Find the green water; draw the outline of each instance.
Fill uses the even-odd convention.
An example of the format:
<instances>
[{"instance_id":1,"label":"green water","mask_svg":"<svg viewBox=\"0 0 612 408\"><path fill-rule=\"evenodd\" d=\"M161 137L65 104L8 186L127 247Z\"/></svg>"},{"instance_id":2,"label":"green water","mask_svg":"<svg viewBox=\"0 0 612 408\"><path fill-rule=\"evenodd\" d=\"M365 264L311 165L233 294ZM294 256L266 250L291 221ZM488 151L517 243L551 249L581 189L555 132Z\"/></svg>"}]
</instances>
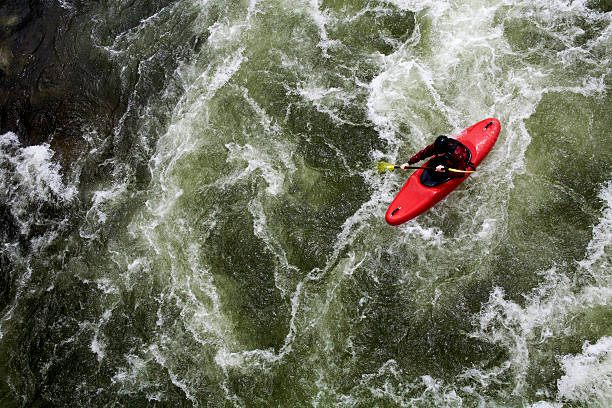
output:
<instances>
[{"instance_id":1,"label":"green water","mask_svg":"<svg viewBox=\"0 0 612 408\"><path fill-rule=\"evenodd\" d=\"M66 1L82 34L74 45L76 57L93 49L99 61L87 67L109 71L107 89L119 89L123 114L110 130L91 118L72 148L57 143L24 146L12 132L0 136L4 228L0 311L0 402L3 406L420 407L608 407L612 402L612 282L610 273L612 128L612 12L606 2L518 1L197 1L167 3L111 2L86 6ZM452 135L486 117L498 117L503 127L497 144L475 174L428 213L394 228L384 222L386 208L405 180L406 173L376 174L373 163L379 160L401 163L440 134Z\"/></svg>"}]
</instances>

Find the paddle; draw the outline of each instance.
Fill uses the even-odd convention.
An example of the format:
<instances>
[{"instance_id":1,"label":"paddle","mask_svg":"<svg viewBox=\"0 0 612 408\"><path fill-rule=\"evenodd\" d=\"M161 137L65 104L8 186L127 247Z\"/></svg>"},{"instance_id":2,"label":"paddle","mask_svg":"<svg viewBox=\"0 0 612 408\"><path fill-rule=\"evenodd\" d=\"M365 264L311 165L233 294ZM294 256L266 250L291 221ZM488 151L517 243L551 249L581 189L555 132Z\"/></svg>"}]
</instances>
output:
<instances>
[{"instance_id":1,"label":"paddle","mask_svg":"<svg viewBox=\"0 0 612 408\"><path fill-rule=\"evenodd\" d=\"M382 173L386 171L392 171L395 169L400 169L400 166L384 162L379 162L378 164L377 162L378 172ZM477 170L468 171L470 170L461 170L449 168L447 168L448 171L460 173L472 173L476 171ZM405 168L410 169L429 169L427 168L433 169L433 167L416 167L410 166Z\"/></svg>"}]
</instances>

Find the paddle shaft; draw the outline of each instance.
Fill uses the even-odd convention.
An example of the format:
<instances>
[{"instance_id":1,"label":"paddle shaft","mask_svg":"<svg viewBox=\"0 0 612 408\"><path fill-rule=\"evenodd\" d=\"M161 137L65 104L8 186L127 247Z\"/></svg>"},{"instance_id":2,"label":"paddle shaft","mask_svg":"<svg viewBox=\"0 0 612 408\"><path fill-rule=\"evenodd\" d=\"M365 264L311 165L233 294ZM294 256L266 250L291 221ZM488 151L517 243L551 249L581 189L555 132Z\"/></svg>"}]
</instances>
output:
<instances>
[{"instance_id":1,"label":"paddle shaft","mask_svg":"<svg viewBox=\"0 0 612 408\"><path fill-rule=\"evenodd\" d=\"M408 169L435 169L435 167L421 167L409 166L405 168ZM460 170L449 168L447 167L448 170L452 172L470 173L475 171L468 171ZM394 169L401 169L401 166L395 165L394 164Z\"/></svg>"},{"instance_id":2,"label":"paddle shaft","mask_svg":"<svg viewBox=\"0 0 612 408\"><path fill-rule=\"evenodd\" d=\"M433 167L422 167L408 166L410 167L406 167L406 169L436 169ZM398 165L394 165L394 168L397 169L401 169L401 166Z\"/></svg>"}]
</instances>

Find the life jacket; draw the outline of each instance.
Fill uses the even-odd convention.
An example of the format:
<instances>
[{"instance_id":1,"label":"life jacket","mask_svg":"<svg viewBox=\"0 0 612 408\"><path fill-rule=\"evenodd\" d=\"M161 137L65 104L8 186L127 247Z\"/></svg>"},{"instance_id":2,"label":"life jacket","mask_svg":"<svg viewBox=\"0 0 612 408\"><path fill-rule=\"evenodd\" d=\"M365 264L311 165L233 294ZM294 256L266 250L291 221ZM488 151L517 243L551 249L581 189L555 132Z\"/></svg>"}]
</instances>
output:
<instances>
[{"instance_id":1,"label":"life jacket","mask_svg":"<svg viewBox=\"0 0 612 408\"><path fill-rule=\"evenodd\" d=\"M438 165L448 166L450 164L459 170L464 170L470 167L475 171L475 166L471 161L471 153L468 148L457 140L454 140L449 143L449 150L442 156L436 156L429 162L428 167L430 167L422 172L420 179L421 184L427 187L434 187L450 180L453 178L464 177L464 174L453 174L447 171L445 172L437 172L433 169ZM459 147L459 152L457 151Z\"/></svg>"},{"instance_id":2,"label":"life jacket","mask_svg":"<svg viewBox=\"0 0 612 408\"><path fill-rule=\"evenodd\" d=\"M443 157L449 163L455 163L460 170L465 170L468 166L475 170L475 165L471 161L471 153L469 149L463 144L455 139L450 139L452 140L449 144L450 147ZM458 154L457 150L458 146L460 149Z\"/></svg>"}]
</instances>

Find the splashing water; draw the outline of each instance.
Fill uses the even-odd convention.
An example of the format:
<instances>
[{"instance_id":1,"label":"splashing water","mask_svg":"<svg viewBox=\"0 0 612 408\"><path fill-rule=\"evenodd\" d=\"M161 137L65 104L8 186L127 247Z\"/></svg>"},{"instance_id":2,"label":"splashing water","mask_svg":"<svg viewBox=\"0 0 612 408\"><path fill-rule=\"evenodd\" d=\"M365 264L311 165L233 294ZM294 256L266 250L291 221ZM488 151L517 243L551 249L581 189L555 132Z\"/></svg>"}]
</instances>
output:
<instances>
[{"instance_id":1,"label":"splashing water","mask_svg":"<svg viewBox=\"0 0 612 408\"><path fill-rule=\"evenodd\" d=\"M57 164L54 144L22 145L14 132L0 136L3 223L0 294L0 401L9 406L339 406L463 407L467 406L602 407L612 405L612 356L610 252L612 213L611 93L612 13L602 1L535 1L238 1L155 2L147 8L121 2L88 6L86 16L99 24L84 31L78 47L92 47L116 71L125 110L110 131L92 119L70 164ZM384 224L384 211L407 176L402 172L375 173L373 161L402 162L442 133L452 135L491 115L500 119L503 128L498 142L475 174L429 212L397 228ZM65 0L60 5L78 16L84 9L79 3Z\"/></svg>"}]
</instances>

